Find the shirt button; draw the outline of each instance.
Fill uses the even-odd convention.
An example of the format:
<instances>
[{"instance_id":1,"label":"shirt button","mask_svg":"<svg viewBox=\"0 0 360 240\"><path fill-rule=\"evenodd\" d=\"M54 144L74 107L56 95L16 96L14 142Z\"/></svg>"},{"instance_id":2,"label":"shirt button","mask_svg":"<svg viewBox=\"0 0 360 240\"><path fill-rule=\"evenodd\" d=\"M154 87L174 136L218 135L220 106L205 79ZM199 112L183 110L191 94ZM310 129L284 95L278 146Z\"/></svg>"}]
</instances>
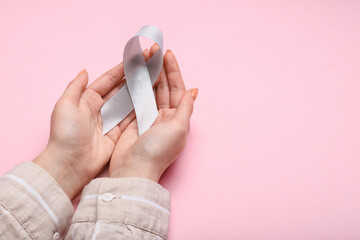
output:
<instances>
[{"instance_id":1,"label":"shirt button","mask_svg":"<svg viewBox=\"0 0 360 240\"><path fill-rule=\"evenodd\" d=\"M114 199L114 195L110 193L105 193L104 195L103 193L102 199L103 201L108 202L112 201Z\"/></svg>"},{"instance_id":2,"label":"shirt button","mask_svg":"<svg viewBox=\"0 0 360 240\"><path fill-rule=\"evenodd\" d=\"M53 236L53 240L57 240L61 237L60 236L59 232L55 232Z\"/></svg>"}]
</instances>

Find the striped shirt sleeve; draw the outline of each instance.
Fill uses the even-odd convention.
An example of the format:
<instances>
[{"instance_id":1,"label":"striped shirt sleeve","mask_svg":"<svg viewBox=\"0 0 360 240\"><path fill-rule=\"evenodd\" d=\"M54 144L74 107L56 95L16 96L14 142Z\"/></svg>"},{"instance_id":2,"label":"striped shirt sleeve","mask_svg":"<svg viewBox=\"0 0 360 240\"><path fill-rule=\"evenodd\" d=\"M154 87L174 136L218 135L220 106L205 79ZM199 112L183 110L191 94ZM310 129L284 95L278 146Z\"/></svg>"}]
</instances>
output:
<instances>
[{"instance_id":1,"label":"striped shirt sleeve","mask_svg":"<svg viewBox=\"0 0 360 240\"><path fill-rule=\"evenodd\" d=\"M91 240L108 239L153 239L158 240L167 239L170 211L170 193L160 185L150 180L143 178L98 178L90 182L83 191L81 199L77 209L73 217L70 229L65 240L70 240L87 239Z\"/></svg>"},{"instance_id":2,"label":"striped shirt sleeve","mask_svg":"<svg viewBox=\"0 0 360 240\"><path fill-rule=\"evenodd\" d=\"M74 210L70 200L57 183L55 179L42 168L36 164L31 162L25 162L13 168L4 175L0 177L0 233L1 239L63 239L67 232Z\"/></svg>"},{"instance_id":3,"label":"striped shirt sleeve","mask_svg":"<svg viewBox=\"0 0 360 240\"><path fill-rule=\"evenodd\" d=\"M142 178L99 178L92 181L85 188L75 214L71 202L53 177L35 163L25 162L15 167L0 178L0 233L1 239L89 239L93 240L100 239L167 239L170 211L170 193L160 185L150 180Z\"/></svg>"}]
</instances>

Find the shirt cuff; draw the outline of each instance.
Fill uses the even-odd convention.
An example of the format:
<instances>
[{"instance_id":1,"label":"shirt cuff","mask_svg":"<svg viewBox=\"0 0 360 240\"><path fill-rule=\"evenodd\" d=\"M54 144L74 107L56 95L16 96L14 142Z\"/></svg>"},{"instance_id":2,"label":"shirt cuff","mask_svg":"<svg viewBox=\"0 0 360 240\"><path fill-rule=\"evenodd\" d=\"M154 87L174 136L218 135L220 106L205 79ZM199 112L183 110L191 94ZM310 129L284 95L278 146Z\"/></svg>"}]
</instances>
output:
<instances>
[{"instance_id":1,"label":"shirt cuff","mask_svg":"<svg viewBox=\"0 0 360 240\"><path fill-rule=\"evenodd\" d=\"M0 178L1 183L1 202L18 220L25 229L36 239L45 239L48 235L50 239L55 235L65 235L69 227L69 223L74 212L72 204L70 200L56 181L48 172L38 165L32 162L26 162L17 165Z\"/></svg>"},{"instance_id":2,"label":"shirt cuff","mask_svg":"<svg viewBox=\"0 0 360 240\"><path fill-rule=\"evenodd\" d=\"M99 178L93 180L84 188L80 202L73 218L73 223L78 222L90 221L115 222L133 226L152 233L159 235L164 238L167 238L170 211L170 192L155 182L144 178Z\"/></svg>"}]
</instances>

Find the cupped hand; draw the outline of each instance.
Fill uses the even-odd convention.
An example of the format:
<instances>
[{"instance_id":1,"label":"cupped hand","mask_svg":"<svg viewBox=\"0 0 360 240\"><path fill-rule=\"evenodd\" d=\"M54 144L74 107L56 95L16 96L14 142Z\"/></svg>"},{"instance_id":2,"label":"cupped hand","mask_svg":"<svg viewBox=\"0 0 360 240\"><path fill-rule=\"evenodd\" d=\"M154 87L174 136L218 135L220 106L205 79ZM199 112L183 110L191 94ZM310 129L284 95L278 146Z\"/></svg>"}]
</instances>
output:
<instances>
[{"instance_id":1,"label":"cupped hand","mask_svg":"<svg viewBox=\"0 0 360 240\"><path fill-rule=\"evenodd\" d=\"M122 131L135 117L133 112L126 117L121 123L110 131L104 136L102 132L102 117L100 111L101 106L125 84L123 64L122 63L104 74L87 87L88 81L88 73L84 70L70 83L61 97L56 104L51 117L51 125L50 136L48 144L44 151L33 161L41 166L54 177L67 195L71 199L91 180L102 170L109 160ZM149 58L149 50L144 51L145 58Z\"/></svg>"},{"instance_id":2,"label":"cupped hand","mask_svg":"<svg viewBox=\"0 0 360 240\"><path fill-rule=\"evenodd\" d=\"M198 92L197 88L186 91L177 61L174 54L168 50L164 57L164 64L160 74L156 88L156 98L159 114L152 127L139 137L136 119L133 119L129 125L123 130L117 143L110 161L109 174L110 177L141 177L150 179L157 182L165 170L176 158L185 147L186 141L190 128L190 120L193 110L193 105ZM159 47L155 45L149 50L153 55Z\"/></svg>"}]
</instances>

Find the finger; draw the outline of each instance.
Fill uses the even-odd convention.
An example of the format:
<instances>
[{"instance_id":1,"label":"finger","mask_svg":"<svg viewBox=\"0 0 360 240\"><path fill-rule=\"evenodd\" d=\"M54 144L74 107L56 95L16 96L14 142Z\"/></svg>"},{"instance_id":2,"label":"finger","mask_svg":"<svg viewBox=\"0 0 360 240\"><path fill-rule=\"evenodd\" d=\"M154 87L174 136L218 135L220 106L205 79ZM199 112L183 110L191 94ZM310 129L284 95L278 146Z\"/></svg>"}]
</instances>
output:
<instances>
[{"instance_id":1,"label":"finger","mask_svg":"<svg viewBox=\"0 0 360 240\"><path fill-rule=\"evenodd\" d=\"M198 89L196 88L194 89L188 90L181 98L179 102L179 104L175 114L174 118L181 122L181 124L186 125L188 130L189 129L190 123L190 119L193 112L193 110L194 102L196 98L198 93Z\"/></svg>"},{"instance_id":2,"label":"finger","mask_svg":"<svg viewBox=\"0 0 360 240\"><path fill-rule=\"evenodd\" d=\"M104 96L112 89L118 84L120 83L124 76L124 72L123 63L118 64L118 65L106 72L92 83L88 86L87 90L92 90L97 93L102 97Z\"/></svg>"},{"instance_id":3,"label":"finger","mask_svg":"<svg viewBox=\"0 0 360 240\"><path fill-rule=\"evenodd\" d=\"M170 107L173 108L177 108L179 103L180 98L183 96L186 91L184 82L182 78L179 66L174 54L169 50L166 51L164 58L164 67L166 74L168 82L170 93Z\"/></svg>"},{"instance_id":4,"label":"finger","mask_svg":"<svg viewBox=\"0 0 360 240\"><path fill-rule=\"evenodd\" d=\"M136 111L132 110L118 125L121 133L123 133L128 126L135 118L136 117L135 112Z\"/></svg>"},{"instance_id":5,"label":"finger","mask_svg":"<svg viewBox=\"0 0 360 240\"><path fill-rule=\"evenodd\" d=\"M156 43L154 43L150 48L150 57L151 57L156 53L159 48L158 44ZM159 78L158 78L153 85L154 88L158 83L159 81Z\"/></svg>"},{"instance_id":6,"label":"finger","mask_svg":"<svg viewBox=\"0 0 360 240\"><path fill-rule=\"evenodd\" d=\"M135 118L135 114L134 110L128 114L121 122L107 133L104 135L109 137L112 139L114 143L117 143L118 140L122 134L134 120Z\"/></svg>"},{"instance_id":7,"label":"finger","mask_svg":"<svg viewBox=\"0 0 360 240\"><path fill-rule=\"evenodd\" d=\"M162 66L162 68L157 81L158 81L158 84L156 86L156 100L158 108L158 109L165 108L170 108L170 93L169 88L168 81L164 68L164 66ZM156 44L155 44L151 47L150 51L151 57L159 48L160 47Z\"/></svg>"},{"instance_id":8,"label":"finger","mask_svg":"<svg viewBox=\"0 0 360 240\"><path fill-rule=\"evenodd\" d=\"M126 127L122 133L116 144L115 148L119 148L123 149L121 150L122 152L127 151L130 147L138 138L138 132L137 123L136 119L133 119Z\"/></svg>"},{"instance_id":9,"label":"finger","mask_svg":"<svg viewBox=\"0 0 360 240\"><path fill-rule=\"evenodd\" d=\"M154 43L156 44L153 44L150 48L150 55L151 57L156 53L159 48L158 44Z\"/></svg>"},{"instance_id":10,"label":"finger","mask_svg":"<svg viewBox=\"0 0 360 240\"><path fill-rule=\"evenodd\" d=\"M97 93L102 97L103 97L107 94L124 79L124 68L123 63L118 64L118 65L106 72L96 80L92 83L91 83L87 89L91 89ZM150 50L145 49L143 53L145 54L145 52Z\"/></svg>"},{"instance_id":11,"label":"finger","mask_svg":"<svg viewBox=\"0 0 360 240\"><path fill-rule=\"evenodd\" d=\"M149 60L150 56L150 51L147 49L146 48L143 52L144 57L146 62Z\"/></svg>"},{"instance_id":12,"label":"finger","mask_svg":"<svg viewBox=\"0 0 360 240\"><path fill-rule=\"evenodd\" d=\"M69 83L61 98L66 99L67 99L74 102L74 103L78 103L82 94L85 90L88 83L88 74L85 69L81 71L76 78Z\"/></svg>"}]
</instances>

